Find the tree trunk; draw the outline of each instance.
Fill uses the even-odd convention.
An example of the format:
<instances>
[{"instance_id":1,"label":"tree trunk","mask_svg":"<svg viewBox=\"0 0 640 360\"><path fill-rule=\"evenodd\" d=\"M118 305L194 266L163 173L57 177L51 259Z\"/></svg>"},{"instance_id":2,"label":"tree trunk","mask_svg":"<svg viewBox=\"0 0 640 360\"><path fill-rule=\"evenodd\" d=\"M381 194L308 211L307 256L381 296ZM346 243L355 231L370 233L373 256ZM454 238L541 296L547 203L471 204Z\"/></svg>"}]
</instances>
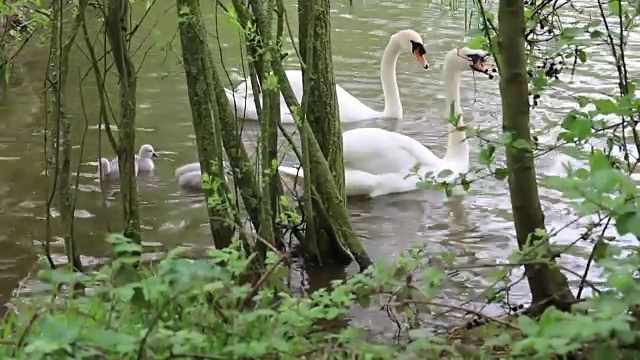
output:
<instances>
[{"instance_id":1,"label":"tree trunk","mask_svg":"<svg viewBox=\"0 0 640 360\"><path fill-rule=\"evenodd\" d=\"M305 90L309 89L305 111L306 118L324 157L329 165L329 169L335 183L335 189L333 193L327 190L326 180L316 174L317 166L311 165L310 169L305 169L305 178L310 177L312 187L316 189L315 194L311 193L316 234L315 236L319 257L324 260L334 258L332 262L345 262L347 258L339 259L335 256L343 252L336 248L340 240L338 236L338 227L351 227L349 220L338 216L327 205L333 203L344 208L344 170L341 126L338 111L332 58L330 12L330 0L312 0L299 1L299 14L300 54L306 65L303 69L303 85ZM310 150L311 164L315 163L315 157ZM314 75L307 77L307 72Z\"/></svg>"},{"instance_id":2,"label":"tree trunk","mask_svg":"<svg viewBox=\"0 0 640 360\"><path fill-rule=\"evenodd\" d=\"M139 214L139 206L137 196L137 184L134 172L135 134L136 94L137 78L125 37L128 31L129 0L108 0L108 12L106 16L106 31L114 61L119 77L119 93L120 111L118 124L119 128L119 145L117 151L121 183L120 190L123 204L124 236L133 240L136 244L141 244L141 238Z\"/></svg>"},{"instance_id":3,"label":"tree trunk","mask_svg":"<svg viewBox=\"0 0 640 360\"><path fill-rule=\"evenodd\" d=\"M325 204L314 199L315 207L310 211L306 211L307 217L307 232L304 240L306 249L311 250L309 255L318 257L321 263L347 263L351 261L349 251L355 257L361 268L365 268L372 264L357 236L352 230L347 211L343 199L336 188L329 166L308 123L300 112L300 107L285 75L282 63L282 55L277 46L271 46L263 50L270 53L271 68L278 79L278 86L281 91L287 105L294 116L297 120L303 142L308 143L307 149L311 155L299 159L310 166L305 166L305 173L316 173L318 178L319 189L329 199ZM318 251L315 245L315 241L311 241L315 233L309 229L316 218L321 218L328 226L324 228L329 235L322 252ZM235 9L241 24L246 31L250 16L246 7L238 0L233 0ZM216 88L220 109L225 108L232 114L223 89L216 83ZM263 12L260 2L252 1L252 8L259 28L264 28L265 24L260 23ZM304 186L309 196L319 199L318 192L313 186ZM284 12L284 7L281 1L276 0L276 12ZM228 140L236 137L224 135L226 148ZM303 105L310 92L306 88ZM282 18L277 27L283 27ZM314 0L309 4L302 4L313 7ZM226 150L231 159L230 149ZM225 121L230 120L225 117L221 116ZM314 50L308 55L313 56ZM214 81L220 81L215 76ZM255 80L252 76L252 80L255 86ZM340 158L342 162L342 152Z\"/></svg>"},{"instance_id":4,"label":"tree trunk","mask_svg":"<svg viewBox=\"0 0 640 360\"><path fill-rule=\"evenodd\" d=\"M203 174L208 173L211 180L210 185L203 188L205 198L208 203L209 223L216 248L220 249L227 247L231 244L234 233L233 218L229 216L232 205L227 197L229 189L226 182L223 167L223 161L221 139L217 125L212 120L212 114L217 114L217 105L207 84L207 80L211 75L205 49L207 36L204 30L199 0L177 0L178 16L186 8L190 12L179 23L181 45L189 96L201 170Z\"/></svg>"},{"instance_id":5,"label":"tree trunk","mask_svg":"<svg viewBox=\"0 0 640 360\"><path fill-rule=\"evenodd\" d=\"M511 132L513 141L523 140L530 144L529 109L524 31L525 27L524 4L522 0L500 0L498 13L500 28L499 34L500 66L501 72L500 87L503 116L503 132ZM516 146L512 143L506 145L507 164L510 174L508 179L514 220L519 248L524 249L533 245L548 249L548 238L542 235L540 231L536 233L537 229L545 230L544 217L541 209L534 166L532 147ZM532 313L539 314L548 306L553 305L561 309L566 308L574 299L564 275L556 268L545 265L526 265L525 270L532 296Z\"/></svg>"},{"instance_id":6,"label":"tree trunk","mask_svg":"<svg viewBox=\"0 0 640 360\"><path fill-rule=\"evenodd\" d=\"M50 150L56 154L54 160L50 162L54 171L54 185L57 181L57 188L52 189L51 200L57 189L58 193L59 206L66 254L68 263L77 271L82 271L82 266L73 236L74 204L74 195L71 180L71 151L72 147L71 130L71 122L65 115L64 95L68 71L69 54L74 43L82 18L76 14L70 36L65 42L61 43L64 33L63 0L54 0L52 4L51 39L51 48L49 60L48 77L52 82L49 91L52 95L49 112L50 119L55 123L50 136L52 141ZM82 3L78 11L85 11Z\"/></svg>"},{"instance_id":7,"label":"tree trunk","mask_svg":"<svg viewBox=\"0 0 640 360\"><path fill-rule=\"evenodd\" d=\"M275 222L279 189L278 184L279 178L277 172L277 131L280 120L280 93L278 87L264 79L274 76L271 72L271 65L269 61L270 51L264 46L274 46L279 50L279 39L274 37L272 33L272 17L275 12L276 0L269 0L261 4L256 0L249 1L254 10L258 31L255 42L248 44L249 52L257 55L255 59L250 62L249 67L253 66L260 84L263 94L263 110L260 125L259 148L259 155L262 172L261 185L262 192L260 228L259 235L262 239L275 246ZM258 242L258 249L263 256L267 248L262 242ZM254 97L255 101L259 103L259 97ZM278 36L282 36L281 31Z\"/></svg>"}]
</instances>

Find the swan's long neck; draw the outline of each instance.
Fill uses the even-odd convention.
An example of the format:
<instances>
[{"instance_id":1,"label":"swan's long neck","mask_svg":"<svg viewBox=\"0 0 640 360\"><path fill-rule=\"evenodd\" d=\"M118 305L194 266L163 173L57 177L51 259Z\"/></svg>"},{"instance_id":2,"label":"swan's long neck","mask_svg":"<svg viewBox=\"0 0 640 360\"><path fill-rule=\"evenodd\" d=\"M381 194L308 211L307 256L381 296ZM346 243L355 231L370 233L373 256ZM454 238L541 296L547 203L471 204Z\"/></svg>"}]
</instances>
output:
<instances>
[{"instance_id":1,"label":"swan's long neck","mask_svg":"<svg viewBox=\"0 0 640 360\"><path fill-rule=\"evenodd\" d=\"M456 167L464 170L468 168L469 158L469 149L465 131L460 131L450 124L448 127L449 131L447 151L444 157L444 161L458 164ZM453 103L453 112L457 115L462 113L460 102L460 81L461 73L452 69L445 64L444 69L444 78L446 91L445 102L446 100L445 109L446 119L448 119ZM458 127L463 127L462 116L458 121Z\"/></svg>"},{"instance_id":2,"label":"swan's long neck","mask_svg":"<svg viewBox=\"0 0 640 360\"><path fill-rule=\"evenodd\" d=\"M396 76L396 65L400 52L400 47L396 45L393 39L389 41L389 42L384 52L381 62L380 79L381 77L382 88L385 100L385 105L383 113L383 117L398 118L402 118L403 112Z\"/></svg>"}]
</instances>

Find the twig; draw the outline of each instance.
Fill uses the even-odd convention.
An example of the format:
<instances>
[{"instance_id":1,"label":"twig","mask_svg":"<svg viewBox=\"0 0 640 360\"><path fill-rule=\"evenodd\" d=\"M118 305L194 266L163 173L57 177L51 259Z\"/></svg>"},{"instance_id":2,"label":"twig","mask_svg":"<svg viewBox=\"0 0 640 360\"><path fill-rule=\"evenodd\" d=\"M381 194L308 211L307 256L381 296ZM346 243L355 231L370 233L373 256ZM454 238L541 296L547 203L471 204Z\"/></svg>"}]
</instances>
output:
<instances>
[{"instance_id":1,"label":"twig","mask_svg":"<svg viewBox=\"0 0 640 360\"><path fill-rule=\"evenodd\" d=\"M144 347L146 344L148 338L153 330L155 326L162 316L164 312L174 300L185 291L177 291L174 295L169 298L160 308L154 316L151 321L147 328L145 334L141 340L139 345L137 359L142 360L144 352Z\"/></svg>"},{"instance_id":2,"label":"twig","mask_svg":"<svg viewBox=\"0 0 640 360\"><path fill-rule=\"evenodd\" d=\"M250 303L253 298L258 292L264 283L267 279L284 260L288 259L290 255L289 252L281 255L274 265L267 269L264 273L253 286L250 292L246 296L240 305L240 310L246 309Z\"/></svg>"},{"instance_id":3,"label":"twig","mask_svg":"<svg viewBox=\"0 0 640 360\"><path fill-rule=\"evenodd\" d=\"M403 301L394 303L390 303L389 306L403 306L414 304L421 304L431 306L448 308L450 309L459 311L474 315L485 319L489 321L492 321L504 326L515 330L519 330L519 328L513 325L506 322L483 314L474 310L461 307L454 305L446 304L425 300L405 300Z\"/></svg>"},{"instance_id":4,"label":"twig","mask_svg":"<svg viewBox=\"0 0 640 360\"><path fill-rule=\"evenodd\" d=\"M14 349L13 357L16 357L18 349L19 350L20 349L24 342L32 327L39 318L40 316L44 311L36 310L32 316L31 317L25 329L22 333Z\"/></svg>"}]
</instances>

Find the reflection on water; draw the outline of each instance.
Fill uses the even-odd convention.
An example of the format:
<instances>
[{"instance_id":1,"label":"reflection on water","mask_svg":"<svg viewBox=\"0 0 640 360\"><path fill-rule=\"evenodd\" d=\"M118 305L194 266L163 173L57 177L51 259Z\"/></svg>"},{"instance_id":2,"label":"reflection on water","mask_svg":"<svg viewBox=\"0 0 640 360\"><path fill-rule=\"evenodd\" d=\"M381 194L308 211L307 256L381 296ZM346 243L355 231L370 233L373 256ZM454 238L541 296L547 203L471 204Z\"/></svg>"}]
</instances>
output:
<instances>
[{"instance_id":1,"label":"reflection on water","mask_svg":"<svg viewBox=\"0 0 640 360\"><path fill-rule=\"evenodd\" d=\"M441 155L445 152L447 127L443 114L442 60L447 51L464 43L464 15L452 15L444 8L414 0L402 2L356 2L353 9L339 1L333 5L333 49L337 83L372 108L382 110L383 98L379 77L380 59L391 33L411 27L423 35L432 69L426 72L419 69L412 57L401 55L396 69L405 118L402 122L376 121L354 125L382 127L414 137ZM178 187L173 175L174 168L197 159L186 86L179 63L164 50L175 37L175 13L158 8L151 11L150 17L161 18L148 41L156 43L147 56L138 80L138 144L151 143L160 155L153 174L140 176L138 183L144 238L155 251L183 245L210 246L205 210L199 196L187 194ZM426 244L430 253L448 252L462 265L505 259L516 246L506 183L487 178L474 183L470 194L463 198L448 199L440 192L428 191L386 196L369 201L349 199L349 210L358 233L364 236L367 250L373 258L393 259L403 250L417 244ZM0 231L0 241L4 250L0 256L0 300L7 300L18 281L32 271L39 247L33 243L44 238L44 200L42 133L44 125L43 104L39 96L46 62L47 48L35 45L24 52L11 90L3 94L0 104L0 213L4 225ZM83 91L91 126L81 167L75 230L80 241L78 250L89 260L109 255L109 247L103 239L108 229L117 228L121 220L116 194L118 183L110 184L103 200L95 174L100 142L102 155L113 156L106 139L98 140L96 121L98 117L97 94L90 78ZM615 69L605 54L592 49L590 61L578 68L571 84L562 84L541 99L541 106L532 113L532 122L542 143L554 143L556 133L545 128L575 106L570 93L595 94L615 88ZM499 130L500 108L498 82L463 74L461 92L464 115L471 124ZM442 294L445 301L472 299L492 282L483 269L462 272ZM548 227L559 228L574 218L556 191L540 189ZM225 66L235 80L241 74L237 35L221 21L218 29ZM84 126L77 89L71 88L67 100L68 112L73 119L75 133L78 137ZM389 330L385 314L356 308L356 323L374 322L378 328ZM563 265L580 272L591 244L578 243L582 250L562 259ZM557 152L538 158L538 173L555 173L560 170ZM76 52L72 57L69 84L78 84L78 67L83 73L88 68L82 56ZM255 123L245 123L243 133L249 150L253 148L258 129ZM560 232L557 243L570 243L578 236L577 224ZM526 301L527 289L522 283L514 289L519 302ZM472 165L478 154L477 141L472 140ZM628 70L636 74L639 66L631 59ZM155 20L142 25L141 33L147 32ZM294 68L293 56L289 56L287 67ZM286 154L285 161L294 161L292 154ZM53 250L63 255L60 243Z\"/></svg>"}]
</instances>

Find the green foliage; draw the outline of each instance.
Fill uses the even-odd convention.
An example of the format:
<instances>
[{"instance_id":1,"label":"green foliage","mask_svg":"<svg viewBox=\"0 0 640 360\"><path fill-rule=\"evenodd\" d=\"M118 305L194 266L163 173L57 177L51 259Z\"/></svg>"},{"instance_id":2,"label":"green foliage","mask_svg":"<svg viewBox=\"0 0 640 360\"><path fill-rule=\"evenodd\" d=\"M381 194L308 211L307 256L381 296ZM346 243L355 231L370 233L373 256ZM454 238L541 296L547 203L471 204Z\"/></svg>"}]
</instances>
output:
<instances>
[{"instance_id":1,"label":"green foliage","mask_svg":"<svg viewBox=\"0 0 640 360\"><path fill-rule=\"evenodd\" d=\"M640 295L640 285L633 275L640 266L640 252L634 248L631 255L621 258L619 253L600 241L598 262L605 270L607 289L574 306L572 312L563 312L551 307L537 320L524 316L487 323L486 329L478 333L463 331L469 343L462 348L446 334L431 332L423 318L448 305L436 301L447 275L442 268L454 268L453 257L442 254L442 264L437 267L426 265L425 246L411 248L390 266L380 262L347 280L336 280L328 287L303 296L293 296L284 284L289 275L285 254L267 253L265 273L251 275L252 256L247 257L235 247L209 251L205 259L193 260L183 258L180 250L173 250L153 268L142 270L138 279L124 283L113 282L116 273L121 266L128 266L135 257L128 253L141 250L119 235L108 239L118 255L111 264L89 274L70 273L63 269L42 271L39 278L55 289L75 287L79 284L91 291L90 295L71 296L58 292L17 305L17 309L5 318L0 354L6 358L23 359L94 358L117 359L187 357L192 358L219 358L294 359L304 355L332 359L354 356L371 359L402 358L418 358L489 359L496 350L507 348L511 356L544 359L579 353L591 354L620 353L639 339L640 332L633 326L635 318L627 311ZM407 335L413 340L408 344L382 344L367 338L364 330L340 325L356 304L392 314L395 322L400 314L405 314L410 330ZM526 248L512 257L511 262L535 261ZM485 293L490 302L505 302L503 289ZM505 281L513 267L497 267L496 279ZM373 300L381 305L371 307Z\"/></svg>"},{"instance_id":2,"label":"green foliage","mask_svg":"<svg viewBox=\"0 0 640 360\"><path fill-rule=\"evenodd\" d=\"M293 297L283 286L290 272L282 260L287 256L268 252L266 264L269 269L263 274L251 275L250 264L253 256L246 257L236 247L210 251L204 260L182 259L180 250L172 250L164 259L151 269L142 270L139 279L122 284L112 281L120 266L128 266L135 258L127 253L141 250L119 235L109 239L118 255L110 265L89 274L70 273L63 269L41 271L40 278L55 289L63 285L81 284L91 290L91 295L73 297L60 294L33 300L39 305L18 305L19 310L9 316L4 325L5 340L0 350L2 356L22 359L65 358L71 354L76 358L168 358L175 356L226 358L295 358L306 353L333 354L338 358L340 353L357 353L368 358L391 357L406 349L369 343L363 340L363 333L355 329L335 331L331 328L359 301L382 292L394 293L385 306L392 306L399 312L410 312L414 316L429 310L426 305L414 301L427 301L437 288L443 275L439 270L428 268L424 274L426 287L420 289L405 278L421 265L422 254L417 251L390 268L380 264L346 281L334 281L330 288L318 290L305 297ZM250 278L257 279L267 274L271 275L261 280L245 281Z\"/></svg>"}]
</instances>

